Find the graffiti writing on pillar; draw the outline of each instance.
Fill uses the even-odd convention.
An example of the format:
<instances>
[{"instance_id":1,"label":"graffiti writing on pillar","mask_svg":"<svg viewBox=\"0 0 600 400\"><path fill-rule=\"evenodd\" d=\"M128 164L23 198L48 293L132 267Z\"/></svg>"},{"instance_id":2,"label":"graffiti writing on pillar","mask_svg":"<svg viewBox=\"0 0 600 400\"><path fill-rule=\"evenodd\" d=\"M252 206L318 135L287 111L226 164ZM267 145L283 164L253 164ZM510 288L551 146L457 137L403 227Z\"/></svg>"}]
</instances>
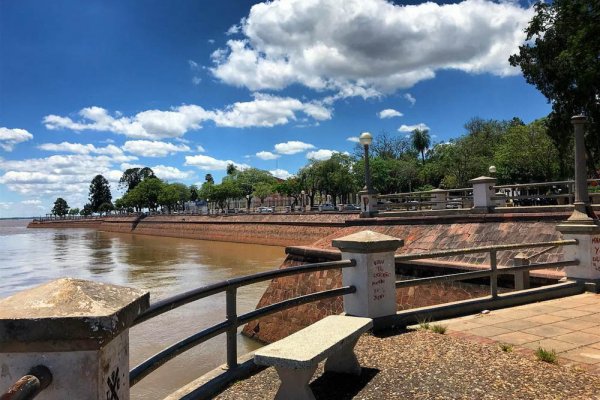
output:
<instances>
[{"instance_id":1,"label":"graffiti writing on pillar","mask_svg":"<svg viewBox=\"0 0 600 400\"><path fill-rule=\"evenodd\" d=\"M599 236L596 236L592 237L592 264L593 268L597 271L600 271L600 238Z\"/></svg>"},{"instance_id":2,"label":"graffiti writing on pillar","mask_svg":"<svg viewBox=\"0 0 600 400\"><path fill-rule=\"evenodd\" d=\"M119 400L118 391L120 389L120 385L119 368L117 367L110 375L107 379L108 390L106 392L106 400Z\"/></svg>"},{"instance_id":3,"label":"graffiti writing on pillar","mask_svg":"<svg viewBox=\"0 0 600 400\"><path fill-rule=\"evenodd\" d=\"M373 279L371 283L373 300L376 301L380 301L386 297L385 286L386 280L391 274L384 270L383 266L386 261L379 259L373 261L373 266L374 266L371 278Z\"/></svg>"}]
</instances>

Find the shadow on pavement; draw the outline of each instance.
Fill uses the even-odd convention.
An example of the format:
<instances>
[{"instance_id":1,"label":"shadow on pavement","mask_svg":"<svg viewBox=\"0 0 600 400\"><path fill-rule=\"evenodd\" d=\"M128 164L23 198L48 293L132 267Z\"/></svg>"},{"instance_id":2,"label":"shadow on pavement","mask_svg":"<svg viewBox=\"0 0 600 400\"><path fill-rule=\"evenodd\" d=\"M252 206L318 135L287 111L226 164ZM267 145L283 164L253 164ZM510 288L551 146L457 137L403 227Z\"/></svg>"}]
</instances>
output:
<instances>
[{"instance_id":1,"label":"shadow on pavement","mask_svg":"<svg viewBox=\"0 0 600 400\"><path fill-rule=\"evenodd\" d=\"M361 376L356 376L345 374L330 372L325 373L311 383L310 386L317 400L333 399L340 400L352 399L381 371L377 369L369 368L362 368Z\"/></svg>"}]
</instances>

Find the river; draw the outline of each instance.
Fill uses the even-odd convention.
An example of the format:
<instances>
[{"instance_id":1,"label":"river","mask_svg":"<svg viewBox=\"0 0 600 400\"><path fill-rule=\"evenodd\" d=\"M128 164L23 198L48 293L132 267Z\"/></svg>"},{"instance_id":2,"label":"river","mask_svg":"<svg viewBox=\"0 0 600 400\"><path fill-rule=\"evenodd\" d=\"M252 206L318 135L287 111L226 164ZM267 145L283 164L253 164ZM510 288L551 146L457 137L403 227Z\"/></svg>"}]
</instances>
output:
<instances>
[{"instance_id":1,"label":"river","mask_svg":"<svg viewBox=\"0 0 600 400\"><path fill-rule=\"evenodd\" d=\"M26 229L28 220L0 220L0 298L60 277L74 277L140 288L151 292L151 303L171 295L236 276L245 275L277 268L286 256L282 247L193 240L102 232L90 229ZM134 327L130 332L131 348L130 359L133 366L178 340L225 319L225 295L221 294L192 303ZM197 377L225 362L225 335L220 335L170 361L132 388L132 399L160 399ZM238 289L238 314L253 310L269 282ZM260 347L257 343L238 334L238 355Z\"/></svg>"}]
</instances>

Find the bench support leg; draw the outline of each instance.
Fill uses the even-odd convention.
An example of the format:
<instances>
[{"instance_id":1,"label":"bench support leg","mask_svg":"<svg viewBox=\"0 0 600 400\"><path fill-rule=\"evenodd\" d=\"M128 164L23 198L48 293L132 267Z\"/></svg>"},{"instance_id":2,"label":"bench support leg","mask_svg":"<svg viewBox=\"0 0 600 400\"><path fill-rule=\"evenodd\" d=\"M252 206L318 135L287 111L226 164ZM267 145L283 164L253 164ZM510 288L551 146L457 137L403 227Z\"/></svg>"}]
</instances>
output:
<instances>
[{"instance_id":1,"label":"bench support leg","mask_svg":"<svg viewBox=\"0 0 600 400\"><path fill-rule=\"evenodd\" d=\"M329 356L325 364L325 371L329 372L348 373L346 374L361 375L361 368L354 352L354 348L359 338L358 336L356 339L348 343L341 349L337 352Z\"/></svg>"},{"instance_id":2,"label":"bench support leg","mask_svg":"<svg viewBox=\"0 0 600 400\"><path fill-rule=\"evenodd\" d=\"M317 367L317 364L307 369L292 369L279 367L275 367L281 381L281 384L275 396L275 400L316 400L309 386L309 382Z\"/></svg>"}]
</instances>

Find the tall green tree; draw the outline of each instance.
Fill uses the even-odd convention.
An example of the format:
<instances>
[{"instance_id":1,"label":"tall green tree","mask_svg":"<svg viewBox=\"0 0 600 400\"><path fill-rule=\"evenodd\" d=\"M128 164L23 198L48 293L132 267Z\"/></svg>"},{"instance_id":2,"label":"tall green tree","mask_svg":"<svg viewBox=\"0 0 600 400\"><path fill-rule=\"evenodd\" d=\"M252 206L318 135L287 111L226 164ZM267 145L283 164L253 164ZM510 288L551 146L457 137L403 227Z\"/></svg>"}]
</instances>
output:
<instances>
[{"instance_id":1,"label":"tall green tree","mask_svg":"<svg viewBox=\"0 0 600 400\"><path fill-rule=\"evenodd\" d=\"M119 181L119 185L121 188L125 188L127 192L132 190L140 183L145 179L152 177L156 177L152 169L148 167L141 168L137 167L135 168L130 168L125 170Z\"/></svg>"},{"instance_id":2,"label":"tall green tree","mask_svg":"<svg viewBox=\"0 0 600 400\"><path fill-rule=\"evenodd\" d=\"M557 179L559 167L559 153L551 138L547 135L544 120L537 120L528 125L515 125L509 128L497 148L494 157L494 162L497 169L497 175L501 183L525 183L549 181Z\"/></svg>"},{"instance_id":3,"label":"tall green tree","mask_svg":"<svg viewBox=\"0 0 600 400\"><path fill-rule=\"evenodd\" d=\"M266 198L272 194L273 194L274 190L274 185L270 183L264 182L260 182L254 186L254 189L253 196L259 198L262 206L265 199Z\"/></svg>"},{"instance_id":4,"label":"tall green tree","mask_svg":"<svg viewBox=\"0 0 600 400\"><path fill-rule=\"evenodd\" d=\"M246 197L247 201L247 207L249 210L256 186L259 183L275 184L276 180L270 172L254 168L248 168L242 171L235 169L233 173L223 178L222 183L229 179L238 186L240 193L239 198Z\"/></svg>"},{"instance_id":5,"label":"tall green tree","mask_svg":"<svg viewBox=\"0 0 600 400\"><path fill-rule=\"evenodd\" d=\"M94 212L98 212L100 206L104 203L111 203L112 195L110 189L109 183L106 178L101 175L96 175L92 180L90 185L89 192L89 199L91 207Z\"/></svg>"},{"instance_id":6,"label":"tall green tree","mask_svg":"<svg viewBox=\"0 0 600 400\"><path fill-rule=\"evenodd\" d=\"M428 129L415 129L412 133L412 141L413 147L421 154L423 165L425 161L424 153L426 149L428 149L431 144L431 140Z\"/></svg>"},{"instance_id":7,"label":"tall green tree","mask_svg":"<svg viewBox=\"0 0 600 400\"><path fill-rule=\"evenodd\" d=\"M69 211L69 207L65 199L58 197L60 198L57 198L52 209L52 214L62 217L66 215Z\"/></svg>"},{"instance_id":8,"label":"tall green tree","mask_svg":"<svg viewBox=\"0 0 600 400\"><path fill-rule=\"evenodd\" d=\"M571 127L570 119L573 115L584 113L592 120L586 138L586 144L588 151L588 162L600 160L600 2L596 0L554 0L550 2L540 2L535 5L535 14L525 31L527 35L527 42L518 48L520 52L509 57L511 65L520 67L528 83L533 84L552 104L552 111L548 120L549 133L554 140L561 154L566 154L569 148ZM562 163L561 167L562 173L566 171L567 166Z\"/></svg>"}]
</instances>

